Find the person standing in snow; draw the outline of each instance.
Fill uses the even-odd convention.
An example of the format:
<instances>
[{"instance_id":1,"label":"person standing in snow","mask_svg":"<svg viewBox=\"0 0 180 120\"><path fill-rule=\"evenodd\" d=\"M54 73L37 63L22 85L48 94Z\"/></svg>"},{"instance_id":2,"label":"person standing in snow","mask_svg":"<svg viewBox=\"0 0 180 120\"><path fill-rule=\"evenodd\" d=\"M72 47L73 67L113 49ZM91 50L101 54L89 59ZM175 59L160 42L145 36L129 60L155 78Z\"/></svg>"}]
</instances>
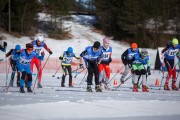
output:
<instances>
[{"instance_id":1,"label":"person standing in snow","mask_svg":"<svg viewBox=\"0 0 180 120\"><path fill-rule=\"evenodd\" d=\"M139 51L137 43L132 43L130 48L127 49L121 56L122 61L125 67L125 69L120 79L121 83L124 83L124 80L127 75L131 69L132 68L132 64L134 56L140 53L139 52Z\"/></svg>"},{"instance_id":2,"label":"person standing in snow","mask_svg":"<svg viewBox=\"0 0 180 120\"><path fill-rule=\"evenodd\" d=\"M166 46L162 51L162 55L164 52L164 62L166 67L168 71L168 76L167 74L166 81L164 86L164 90L170 90L169 85L169 81L172 75L172 90L178 90L178 89L176 85L176 65L178 65L174 63L175 61L175 57L177 53L178 53L180 49L180 46L178 40L179 39L173 38L172 42L171 42L168 44Z\"/></svg>"},{"instance_id":3,"label":"person standing in snow","mask_svg":"<svg viewBox=\"0 0 180 120\"><path fill-rule=\"evenodd\" d=\"M146 81L147 83L146 78L146 74L151 75L150 68L150 64L148 52L146 49L142 49L139 54L135 54L133 59L134 59L132 63L132 72L133 76L132 77L132 81L134 81L133 92L139 92L138 87L137 89L138 79L140 75L142 78L142 91L145 92L149 92L149 90L147 88Z\"/></svg>"},{"instance_id":4,"label":"person standing in snow","mask_svg":"<svg viewBox=\"0 0 180 120\"><path fill-rule=\"evenodd\" d=\"M79 59L78 56L77 58L73 52L73 48L72 47L68 47L67 51L62 52L64 53L58 58L62 61L61 62L63 72L61 84L61 87L65 87L65 78L67 74L67 70L68 71L69 77L69 87L73 87L72 80L72 70L71 65L73 57L76 57L74 58Z\"/></svg>"},{"instance_id":5,"label":"person standing in snow","mask_svg":"<svg viewBox=\"0 0 180 120\"><path fill-rule=\"evenodd\" d=\"M111 60L112 51L112 47L109 46L109 40L108 38L104 38L103 41L103 46L101 46L101 50L102 50L104 56L101 62L98 66L99 72L99 81L101 86L102 82L104 82L105 86L105 89L109 89L109 86L108 86L110 78L110 68L109 64L111 63L112 59ZM104 73L105 71L105 76L104 81L101 80L103 80Z\"/></svg>"},{"instance_id":6,"label":"person standing in snow","mask_svg":"<svg viewBox=\"0 0 180 120\"><path fill-rule=\"evenodd\" d=\"M33 51L38 55L40 55L41 50L44 48L48 51L51 56L52 52L50 49L49 49L44 41L44 36L42 35L38 35L37 40L35 40L32 42L33 46ZM37 87L40 88L42 88L41 81L42 75L42 71L41 60L35 57L34 57L31 62L31 69L33 72L33 68L34 64L35 64L38 71L38 83Z\"/></svg>"},{"instance_id":7,"label":"person standing in snow","mask_svg":"<svg viewBox=\"0 0 180 120\"><path fill-rule=\"evenodd\" d=\"M87 92L92 92L92 88L91 87L93 74L94 72L95 80L95 84L96 84L95 88L96 92L102 92L102 91L99 84L99 73L98 66L101 62L103 58L103 53L100 48L100 42L96 41L97 42L94 42L93 46L89 47L87 47L85 51L83 51L80 55L80 68L83 68L83 58L86 58L87 64L88 73L87 82Z\"/></svg>"},{"instance_id":8,"label":"person standing in snow","mask_svg":"<svg viewBox=\"0 0 180 120\"><path fill-rule=\"evenodd\" d=\"M26 75L28 79L27 88L27 92L32 92L31 88L32 82L32 73L30 68L30 64L33 58L36 57L38 59L43 60L44 58L44 52L41 53L41 56L37 55L33 50L33 45L32 43L28 43L27 45L26 43L26 49L21 50L20 52L19 59L18 57L16 64L17 62L17 67L20 72L21 72L20 87L20 93L25 93L24 88L24 86Z\"/></svg>"},{"instance_id":9,"label":"person standing in snow","mask_svg":"<svg viewBox=\"0 0 180 120\"><path fill-rule=\"evenodd\" d=\"M14 79L14 77L17 70L17 82L15 83L17 83L17 87L21 86L20 85L20 73L18 69L17 69L17 65L16 62L20 54L21 46L20 45L16 45L15 48L16 49L11 49L6 55L6 57L12 56L8 59L10 60L10 64L12 69L11 78L9 86L12 87L13 87Z\"/></svg>"},{"instance_id":10,"label":"person standing in snow","mask_svg":"<svg viewBox=\"0 0 180 120\"><path fill-rule=\"evenodd\" d=\"M0 44L0 49L3 53L4 52L6 51L7 43L8 42L5 42L1 41Z\"/></svg>"}]
</instances>

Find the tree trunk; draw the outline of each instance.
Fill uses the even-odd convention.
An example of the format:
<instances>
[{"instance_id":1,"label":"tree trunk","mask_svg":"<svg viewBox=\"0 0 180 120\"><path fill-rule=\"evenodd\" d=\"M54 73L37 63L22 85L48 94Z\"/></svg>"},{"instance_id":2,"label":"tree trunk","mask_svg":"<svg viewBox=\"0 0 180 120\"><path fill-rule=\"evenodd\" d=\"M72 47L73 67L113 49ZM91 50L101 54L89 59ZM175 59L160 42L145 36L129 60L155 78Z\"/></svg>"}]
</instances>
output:
<instances>
[{"instance_id":1,"label":"tree trunk","mask_svg":"<svg viewBox=\"0 0 180 120\"><path fill-rule=\"evenodd\" d=\"M24 19L27 7L28 3L26 3L23 14L21 21L21 35L23 30Z\"/></svg>"},{"instance_id":2,"label":"tree trunk","mask_svg":"<svg viewBox=\"0 0 180 120\"><path fill-rule=\"evenodd\" d=\"M8 21L9 23L8 28L8 32L11 33L11 0L8 0L8 7L9 17Z\"/></svg>"}]
</instances>

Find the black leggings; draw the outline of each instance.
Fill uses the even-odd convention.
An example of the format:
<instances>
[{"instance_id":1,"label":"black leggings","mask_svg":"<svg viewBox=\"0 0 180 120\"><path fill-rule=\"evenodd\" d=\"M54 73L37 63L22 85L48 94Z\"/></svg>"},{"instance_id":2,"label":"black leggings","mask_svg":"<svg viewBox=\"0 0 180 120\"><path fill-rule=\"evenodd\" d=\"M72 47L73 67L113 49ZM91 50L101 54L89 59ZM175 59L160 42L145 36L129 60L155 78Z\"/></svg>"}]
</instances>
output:
<instances>
[{"instance_id":1,"label":"black leggings","mask_svg":"<svg viewBox=\"0 0 180 120\"><path fill-rule=\"evenodd\" d=\"M92 84L93 72L95 76L95 84L98 85L99 85L99 72L98 68L97 63L96 61L92 62L93 61L88 61L87 64L88 74L87 81L87 85L91 85Z\"/></svg>"},{"instance_id":2,"label":"black leggings","mask_svg":"<svg viewBox=\"0 0 180 120\"><path fill-rule=\"evenodd\" d=\"M62 77L62 83L65 83L65 78L67 74L67 70L68 71L69 77L69 83L73 82L72 81L72 69L70 65L68 66L66 66L62 65L63 74Z\"/></svg>"}]
</instances>

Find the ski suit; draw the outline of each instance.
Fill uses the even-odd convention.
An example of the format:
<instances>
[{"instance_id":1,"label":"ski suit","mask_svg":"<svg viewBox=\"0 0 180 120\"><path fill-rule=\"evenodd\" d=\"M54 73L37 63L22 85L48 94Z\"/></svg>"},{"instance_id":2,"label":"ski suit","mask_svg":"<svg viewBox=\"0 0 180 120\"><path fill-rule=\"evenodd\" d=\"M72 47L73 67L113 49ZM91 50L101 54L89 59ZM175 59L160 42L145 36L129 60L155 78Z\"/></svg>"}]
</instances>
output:
<instances>
[{"instance_id":1,"label":"ski suit","mask_svg":"<svg viewBox=\"0 0 180 120\"><path fill-rule=\"evenodd\" d=\"M130 48L128 48L121 56L122 61L125 67L125 69L121 77L121 79L122 83L129 72L131 70L132 66L133 59L135 55L139 54L139 49L137 49L134 51Z\"/></svg>"},{"instance_id":2,"label":"ski suit","mask_svg":"<svg viewBox=\"0 0 180 120\"><path fill-rule=\"evenodd\" d=\"M142 85L146 86L146 74L148 73L150 76L150 65L149 56L147 56L143 58L142 58L140 54L136 54L135 56L134 54L134 60L132 64L132 72L133 74L132 81L134 81L134 85L137 85L139 75L140 76L142 76ZM147 65L147 70L146 68Z\"/></svg>"},{"instance_id":3,"label":"ski suit","mask_svg":"<svg viewBox=\"0 0 180 120\"><path fill-rule=\"evenodd\" d=\"M168 75L166 79L166 84L168 84L171 77L172 75L172 81L175 82L176 82L176 65L174 64L174 60L176 55L179 51L180 49L180 45L178 45L175 47L171 46L173 45L169 45L161 51L163 52L161 53L164 53L164 62L168 71Z\"/></svg>"},{"instance_id":4,"label":"ski suit","mask_svg":"<svg viewBox=\"0 0 180 120\"><path fill-rule=\"evenodd\" d=\"M98 60L99 58L103 58L103 56L104 56L102 51L101 50L100 48L96 53L93 49L93 46L89 47L87 47L86 50L81 53L80 56L86 59L87 63L88 74L87 81L87 85L91 85L92 84L93 72L95 76L95 84L98 85L99 85L99 75L98 64L97 66Z\"/></svg>"},{"instance_id":5,"label":"ski suit","mask_svg":"<svg viewBox=\"0 0 180 120\"><path fill-rule=\"evenodd\" d=\"M31 62L31 65L30 66L33 73L33 68L34 64L35 64L38 71L38 83L41 83L42 73L42 71L41 60L36 57L34 57ZM40 43L42 44L40 45L37 44L37 40L36 40L32 42L33 46L33 51L38 55L40 55L41 50L44 48L50 53L51 53L51 51L44 42Z\"/></svg>"},{"instance_id":6,"label":"ski suit","mask_svg":"<svg viewBox=\"0 0 180 120\"><path fill-rule=\"evenodd\" d=\"M21 85L20 84L20 73L17 67L17 62L16 62L19 57L20 53L21 52L16 52L16 50L15 49L11 49L6 55L6 57L9 57L11 54L11 57L9 58L11 67L13 71L12 70L11 78L10 82L11 80L10 85L11 86L13 86L14 78L16 71L17 73L17 86Z\"/></svg>"},{"instance_id":7,"label":"ski suit","mask_svg":"<svg viewBox=\"0 0 180 120\"><path fill-rule=\"evenodd\" d=\"M20 70L21 74L22 74L21 76L20 83L20 87L24 87L24 85L26 74L28 78L28 82L27 87L31 87L32 83L32 73L30 68L30 64L33 58L35 57L41 60L45 59L44 58L44 56L40 56L35 53L34 51L30 54L28 54L26 49L22 50L21 50L18 60L16 61L18 70Z\"/></svg>"},{"instance_id":8,"label":"ski suit","mask_svg":"<svg viewBox=\"0 0 180 120\"><path fill-rule=\"evenodd\" d=\"M105 84L109 84L110 74L111 70L110 72L110 68L109 63L113 60L111 59L112 51L112 47L108 47L106 50L103 46L101 46L101 50L102 50L104 56L101 62L98 66L99 72L99 81L101 84L104 74L105 71L105 77L106 75L105 80Z\"/></svg>"},{"instance_id":9,"label":"ski suit","mask_svg":"<svg viewBox=\"0 0 180 120\"><path fill-rule=\"evenodd\" d=\"M75 59L80 59L76 57L74 53L68 53L67 51L63 51L65 52L58 58L61 60L61 64L63 72L61 86L64 86L65 80L66 74L67 76L67 72L68 70L69 78L69 87L70 87L74 86L72 84L72 70L71 65L73 57L77 58Z\"/></svg>"}]
</instances>

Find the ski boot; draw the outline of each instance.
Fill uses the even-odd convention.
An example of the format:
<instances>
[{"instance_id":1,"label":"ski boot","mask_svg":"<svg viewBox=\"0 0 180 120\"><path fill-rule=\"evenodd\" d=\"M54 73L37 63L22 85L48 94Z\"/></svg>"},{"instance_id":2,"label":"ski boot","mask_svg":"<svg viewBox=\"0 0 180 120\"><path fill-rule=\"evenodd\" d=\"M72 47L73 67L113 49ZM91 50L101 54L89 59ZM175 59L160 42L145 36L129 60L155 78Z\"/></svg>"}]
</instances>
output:
<instances>
[{"instance_id":1,"label":"ski boot","mask_svg":"<svg viewBox=\"0 0 180 120\"><path fill-rule=\"evenodd\" d=\"M95 89L97 93L98 92L102 92L102 91L99 85L96 85Z\"/></svg>"},{"instance_id":2,"label":"ski boot","mask_svg":"<svg viewBox=\"0 0 180 120\"><path fill-rule=\"evenodd\" d=\"M149 92L149 91L146 85L142 85L142 91L145 92Z\"/></svg>"},{"instance_id":3,"label":"ski boot","mask_svg":"<svg viewBox=\"0 0 180 120\"><path fill-rule=\"evenodd\" d=\"M20 93L25 93L24 88L25 87L20 87Z\"/></svg>"},{"instance_id":4,"label":"ski boot","mask_svg":"<svg viewBox=\"0 0 180 120\"><path fill-rule=\"evenodd\" d=\"M93 92L91 86L92 85L87 85L87 92Z\"/></svg>"},{"instance_id":5,"label":"ski boot","mask_svg":"<svg viewBox=\"0 0 180 120\"><path fill-rule=\"evenodd\" d=\"M37 88L42 88L42 86L39 82L37 85Z\"/></svg>"},{"instance_id":6,"label":"ski boot","mask_svg":"<svg viewBox=\"0 0 180 120\"><path fill-rule=\"evenodd\" d=\"M121 84L124 84L124 78L122 76L120 80Z\"/></svg>"},{"instance_id":7,"label":"ski boot","mask_svg":"<svg viewBox=\"0 0 180 120\"><path fill-rule=\"evenodd\" d=\"M168 90L169 92L170 89L168 83L165 83L164 88L164 90Z\"/></svg>"},{"instance_id":8,"label":"ski boot","mask_svg":"<svg viewBox=\"0 0 180 120\"><path fill-rule=\"evenodd\" d=\"M63 83L61 83L61 87L65 87L65 84Z\"/></svg>"},{"instance_id":9,"label":"ski boot","mask_svg":"<svg viewBox=\"0 0 180 120\"><path fill-rule=\"evenodd\" d=\"M11 80L9 84L9 87L13 87L13 82L15 81Z\"/></svg>"},{"instance_id":10,"label":"ski boot","mask_svg":"<svg viewBox=\"0 0 180 120\"><path fill-rule=\"evenodd\" d=\"M108 84L104 84L104 88L107 90L110 90L110 88ZM102 90L102 89L101 88L101 90Z\"/></svg>"},{"instance_id":11,"label":"ski boot","mask_svg":"<svg viewBox=\"0 0 180 120\"><path fill-rule=\"evenodd\" d=\"M27 92L33 92L31 89L31 87L27 87Z\"/></svg>"},{"instance_id":12,"label":"ski boot","mask_svg":"<svg viewBox=\"0 0 180 120\"><path fill-rule=\"evenodd\" d=\"M137 84L134 84L133 88L133 92L139 92L137 86Z\"/></svg>"},{"instance_id":13,"label":"ski boot","mask_svg":"<svg viewBox=\"0 0 180 120\"><path fill-rule=\"evenodd\" d=\"M16 83L18 88L19 86L20 88L20 81L18 81Z\"/></svg>"},{"instance_id":14,"label":"ski boot","mask_svg":"<svg viewBox=\"0 0 180 120\"><path fill-rule=\"evenodd\" d=\"M176 85L176 81L173 81L172 84L172 90L174 90L178 91L178 89Z\"/></svg>"},{"instance_id":15,"label":"ski boot","mask_svg":"<svg viewBox=\"0 0 180 120\"><path fill-rule=\"evenodd\" d=\"M71 82L69 85L69 87L74 87Z\"/></svg>"}]
</instances>

